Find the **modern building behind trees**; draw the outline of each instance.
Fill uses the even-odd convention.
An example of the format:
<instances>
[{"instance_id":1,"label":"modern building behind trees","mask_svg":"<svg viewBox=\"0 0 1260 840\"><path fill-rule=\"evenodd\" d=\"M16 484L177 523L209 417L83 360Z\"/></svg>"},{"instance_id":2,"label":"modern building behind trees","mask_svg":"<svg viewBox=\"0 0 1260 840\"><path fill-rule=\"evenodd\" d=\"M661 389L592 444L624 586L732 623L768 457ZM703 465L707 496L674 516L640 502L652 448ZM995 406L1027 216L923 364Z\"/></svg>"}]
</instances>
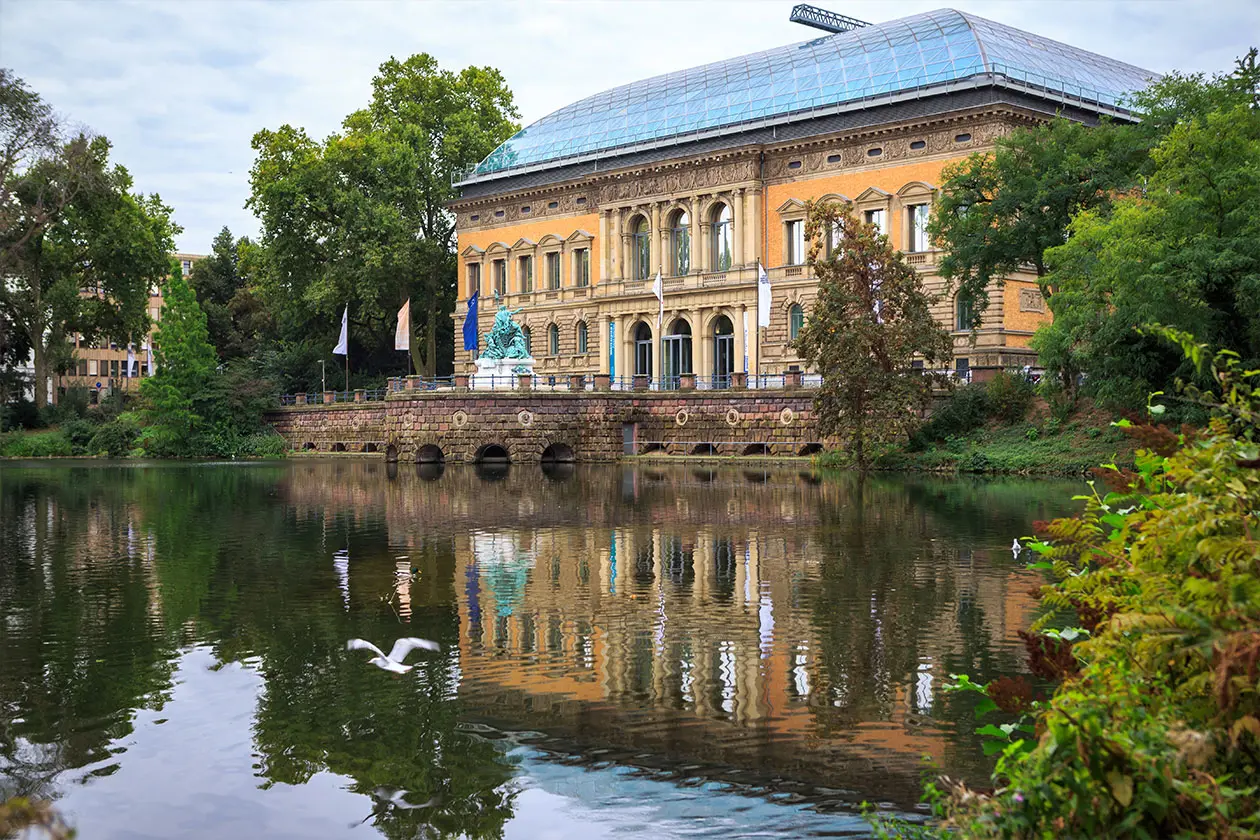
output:
<instances>
[{"instance_id":1,"label":"modern building behind trees","mask_svg":"<svg viewBox=\"0 0 1260 840\"><path fill-rule=\"evenodd\" d=\"M150 289L148 312L151 324L149 334L141 344L131 347L121 346L105 336L91 343L82 340L81 336L73 336L73 369L57 376L54 400L71 388L87 388L90 402L94 404L114 390L133 392L138 390L141 380L151 374L150 362L153 336L159 324L163 303L161 286ZM190 275L193 264L205 255L174 253L171 257L177 261L184 276ZM128 370L128 354L131 350L131 364Z\"/></svg>"},{"instance_id":2,"label":"modern building behind trees","mask_svg":"<svg viewBox=\"0 0 1260 840\"><path fill-rule=\"evenodd\" d=\"M1136 118L1124 106L1124 95L1147 86L1154 73L966 13L945 9L830 34L812 40L639 81L573 103L524 128L477 165L458 184L458 326L474 289L480 291L480 333L488 329L496 300L521 310L540 374L608 374L619 379L644 374L666 381L686 372L719 384L736 371L776 375L804 366L790 345L808 313L817 286L806 263L805 201L837 200L880 228L921 273L929 291L943 288L926 226L945 166L991 146L998 136L1059 114L1087 123ZM1036 363L1028 338L1049 315L1033 273L1020 271L990 289L990 304L973 334L967 300L944 299L935 315L954 335L957 370L988 370ZM773 286L770 327L757 331L757 264L765 266ZM474 353L462 350L456 328L456 370L469 370ZM658 271L663 276L664 313L660 320L652 283Z\"/></svg>"}]
</instances>

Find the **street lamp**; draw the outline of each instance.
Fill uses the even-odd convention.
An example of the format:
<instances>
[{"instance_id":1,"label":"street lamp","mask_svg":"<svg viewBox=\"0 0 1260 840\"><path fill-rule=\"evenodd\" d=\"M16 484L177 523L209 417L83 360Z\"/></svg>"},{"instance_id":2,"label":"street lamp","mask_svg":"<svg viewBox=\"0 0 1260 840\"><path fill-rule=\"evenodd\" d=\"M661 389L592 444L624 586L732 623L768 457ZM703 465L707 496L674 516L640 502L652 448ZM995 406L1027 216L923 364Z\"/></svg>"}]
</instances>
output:
<instances>
[{"instance_id":1,"label":"street lamp","mask_svg":"<svg viewBox=\"0 0 1260 840\"><path fill-rule=\"evenodd\" d=\"M326 392L326 376L325 367L326 361L321 359L321 393Z\"/></svg>"}]
</instances>

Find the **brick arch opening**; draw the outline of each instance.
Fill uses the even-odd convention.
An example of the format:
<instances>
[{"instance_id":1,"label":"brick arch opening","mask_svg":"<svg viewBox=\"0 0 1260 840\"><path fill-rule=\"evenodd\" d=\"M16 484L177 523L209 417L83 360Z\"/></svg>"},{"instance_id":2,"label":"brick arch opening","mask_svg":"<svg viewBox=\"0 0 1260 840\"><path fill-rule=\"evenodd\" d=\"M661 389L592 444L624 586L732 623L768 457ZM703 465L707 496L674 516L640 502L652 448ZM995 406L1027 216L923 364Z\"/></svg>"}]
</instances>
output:
<instances>
[{"instance_id":1,"label":"brick arch opening","mask_svg":"<svg viewBox=\"0 0 1260 840\"><path fill-rule=\"evenodd\" d=\"M823 446L819 443L808 443L800 448L798 455L805 457L820 454L823 450Z\"/></svg>"},{"instance_id":2,"label":"brick arch opening","mask_svg":"<svg viewBox=\"0 0 1260 840\"><path fill-rule=\"evenodd\" d=\"M345 442L338 442L333 444L332 451L335 452L343 452L347 451Z\"/></svg>"},{"instance_id":3,"label":"brick arch opening","mask_svg":"<svg viewBox=\"0 0 1260 840\"><path fill-rule=\"evenodd\" d=\"M363 445L363 453L376 453L378 450L376 443L369 442Z\"/></svg>"},{"instance_id":4,"label":"brick arch opening","mask_svg":"<svg viewBox=\"0 0 1260 840\"><path fill-rule=\"evenodd\" d=\"M489 443L479 447L474 454L473 463L510 463L511 459L508 449L503 445L496 443Z\"/></svg>"},{"instance_id":5,"label":"brick arch opening","mask_svg":"<svg viewBox=\"0 0 1260 840\"><path fill-rule=\"evenodd\" d=\"M393 444L387 446L385 451L386 461L389 463L397 463L399 456L399 448Z\"/></svg>"},{"instance_id":6,"label":"brick arch opening","mask_svg":"<svg viewBox=\"0 0 1260 840\"><path fill-rule=\"evenodd\" d=\"M305 451L313 451L317 449L316 443L307 441L303 444L302 449Z\"/></svg>"},{"instance_id":7,"label":"brick arch opening","mask_svg":"<svg viewBox=\"0 0 1260 840\"><path fill-rule=\"evenodd\" d=\"M416 463L443 463L445 460L445 456L441 448L434 444L426 444L418 449L416 453Z\"/></svg>"},{"instance_id":8,"label":"brick arch opening","mask_svg":"<svg viewBox=\"0 0 1260 840\"><path fill-rule=\"evenodd\" d=\"M661 442L650 442L645 444L644 444L639 454L666 453L666 448Z\"/></svg>"},{"instance_id":9,"label":"brick arch opening","mask_svg":"<svg viewBox=\"0 0 1260 840\"><path fill-rule=\"evenodd\" d=\"M541 455L541 460L543 464L552 463L571 463L576 461L576 454L571 446L565 443L558 443L549 444L543 451Z\"/></svg>"},{"instance_id":10,"label":"brick arch opening","mask_svg":"<svg viewBox=\"0 0 1260 840\"><path fill-rule=\"evenodd\" d=\"M718 451L716 446L711 443L700 443L693 447L690 454L693 455L716 455Z\"/></svg>"},{"instance_id":11,"label":"brick arch opening","mask_svg":"<svg viewBox=\"0 0 1260 840\"><path fill-rule=\"evenodd\" d=\"M768 445L763 443L755 443L745 446L741 454L745 456L765 456L770 454L770 450Z\"/></svg>"}]
</instances>

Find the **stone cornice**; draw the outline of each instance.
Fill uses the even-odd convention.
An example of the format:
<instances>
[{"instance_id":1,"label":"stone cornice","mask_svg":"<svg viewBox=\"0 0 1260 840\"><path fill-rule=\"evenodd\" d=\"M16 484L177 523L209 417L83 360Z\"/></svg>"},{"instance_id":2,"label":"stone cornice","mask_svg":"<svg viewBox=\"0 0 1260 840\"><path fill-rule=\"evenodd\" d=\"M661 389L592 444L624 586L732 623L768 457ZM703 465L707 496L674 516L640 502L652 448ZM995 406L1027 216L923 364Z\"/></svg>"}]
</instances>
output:
<instances>
[{"instance_id":1,"label":"stone cornice","mask_svg":"<svg viewBox=\"0 0 1260 840\"><path fill-rule=\"evenodd\" d=\"M631 203L664 200L694 194L710 194L737 186L759 186L763 182L780 182L820 172L863 169L917 158L950 153L965 154L981 149L1016 127L1044 122L1046 117L1030 110L1003 104L970 108L945 114L774 143L759 143L731 149L595 173L576 179L493 195L453 201L449 206L456 215L458 231L494 228L547 217L589 214ZM956 143L957 128L969 128L970 139ZM876 159L866 154L875 145L884 149ZM926 141L921 149L908 148L914 140ZM801 165L791 170L786 165L798 159ZM765 153L765 170L760 169L760 156ZM839 154L839 161L827 160Z\"/></svg>"}]
</instances>

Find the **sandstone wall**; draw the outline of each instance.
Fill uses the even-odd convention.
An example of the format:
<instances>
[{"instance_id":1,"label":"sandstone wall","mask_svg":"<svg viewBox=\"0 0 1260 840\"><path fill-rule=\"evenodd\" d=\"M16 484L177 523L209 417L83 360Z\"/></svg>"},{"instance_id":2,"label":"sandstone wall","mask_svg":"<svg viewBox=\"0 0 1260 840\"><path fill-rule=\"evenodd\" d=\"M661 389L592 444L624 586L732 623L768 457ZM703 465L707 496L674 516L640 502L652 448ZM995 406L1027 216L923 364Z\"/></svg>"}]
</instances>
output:
<instances>
[{"instance_id":1,"label":"sandstone wall","mask_svg":"<svg viewBox=\"0 0 1260 840\"><path fill-rule=\"evenodd\" d=\"M738 454L796 455L815 450L820 441L813 416L812 392L722 392L619 393L439 393L403 394L383 402L278 408L267 419L296 451L374 453L410 461L442 458L447 461L476 461L497 445L515 462L540 461L546 456L583 461L611 461L628 452L664 451L669 454Z\"/></svg>"}]
</instances>

